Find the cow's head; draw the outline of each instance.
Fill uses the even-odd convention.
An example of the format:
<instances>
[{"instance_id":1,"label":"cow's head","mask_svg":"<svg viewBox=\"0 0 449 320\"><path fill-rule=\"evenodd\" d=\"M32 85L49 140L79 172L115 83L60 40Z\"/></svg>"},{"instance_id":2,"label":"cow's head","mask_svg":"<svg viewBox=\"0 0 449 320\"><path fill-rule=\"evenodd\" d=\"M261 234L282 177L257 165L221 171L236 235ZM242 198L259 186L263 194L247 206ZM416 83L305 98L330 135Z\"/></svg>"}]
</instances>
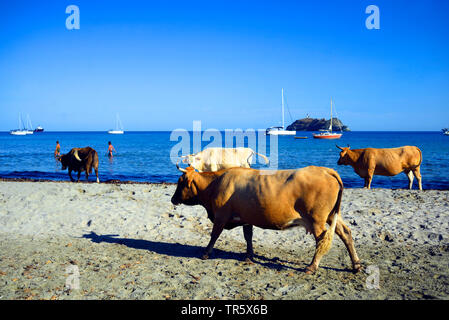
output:
<instances>
[{"instance_id":1,"label":"cow's head","mask_svg":"<svg viewBox=\"0 0 449 320\"><path fill-rule=\"evenodd\" d=\"M64 154L58 157L57 158L58 161L61 162L62 170L65 170L69 164L69 154Z\"/></svg>"},{"instance_id":2,"label":"cow's head","mask_svg":"<svg viewBox=\"0 0 449 320\"><path fill-rule=\"evenodd\" d=\"M175 205L181 204L191 205L195 205L199 204L198 195L198 191L194 182L193 184L194 177L197 173L194 168L190 166L185 169L180 168L176 163L177 169L184 173L178 180L177 187L175 192L170 201Z\"/></svg>"},{"instance_id":3,"label":"cow's head","mask_svg":"<svg viewBox=\"0 0 449 320\"><path fill-rule=\"evenodd\" d=\"M335 146L341 150L340 155L340 157L337 163L339 165L350 165L352 162L351 158L349 157L348 152L350 152L350 148L348 144L348 147L341 147L337 145Z\"/></svg>"},{"instance_id":4,"label":"cow's head","mask_svg":"<svg viewBox=\"0 0 449 320\"><path fill-rule=\"evenodd\" d=\"M202 168L203 163L202 158L200 155L196 154L193 154L185 156L182 162L187 164L192 167L198 169Z\"/></svg>"}]
</instances>

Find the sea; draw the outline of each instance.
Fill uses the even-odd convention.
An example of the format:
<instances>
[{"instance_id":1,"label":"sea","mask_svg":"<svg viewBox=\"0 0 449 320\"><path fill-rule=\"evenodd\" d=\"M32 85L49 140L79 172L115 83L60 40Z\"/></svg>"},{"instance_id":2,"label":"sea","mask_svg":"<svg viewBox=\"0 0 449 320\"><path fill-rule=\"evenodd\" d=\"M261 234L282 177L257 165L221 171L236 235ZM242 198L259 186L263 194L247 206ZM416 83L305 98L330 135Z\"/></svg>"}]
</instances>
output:
<instances>
[{"instance_id":1,"label":"sea","mask_svg":"<svg viewBox=\"0 0 449 320\"><path fill-rule=\"evenodd\" d=\"M172 132L126 132L122 135L112 135L105 132L45 132L24 136L14 136L6 132L0 132L0 178L12 178L69 181L67 170L61 170L61 164L53 157L57 139L61 146L61 153L67 153L71 148L89 146L97 150L99 157L99 176L101 182L114 180L161 183L175 183L181 174L176 167L176 156L189 153L198 150L198 140L200 140L200 148L206 148L212 140L204 139L203 133L187 132L184 137L190 147L179 151L173 158L174 150L178 150L183 138L174 136ZM353 149L369 147L380 148L388 148L413 145L421 149L423 157L421 168L424 189L432 189L449 190L449 136L445 136L440 132L360 132L354 131L344 133L340 140L327 140L313 139L311 132L297 132L297 136L307 137L307 139L296 139L292 136L279 136L275 143L261 133L257 138L257 143L254 149L269 156L271 152L277 152L277 169L303 168L310 165L330 167L338 171L346 188L362 188L365 182L353 170L350 166L338 166L339 150L336 145L349 146ZM402 189L408 187L408 180L405 173L392 177L374 176L371 188L385 188ZM255 157L253 168L267 168L261 157ZM112 143L116 151L113 158L107 157L108 141ZM230 146L228 141L223 138L222 146ZM246 139L245 146L254 144ZM94 173L88 180L95 181ZM80 180L86 179L83 172ZM237 138L231 146L236 146ZM417 188L416 178L413 187ZM224 138L226 133L221 132Z\"/></svg>"}]
</instances>

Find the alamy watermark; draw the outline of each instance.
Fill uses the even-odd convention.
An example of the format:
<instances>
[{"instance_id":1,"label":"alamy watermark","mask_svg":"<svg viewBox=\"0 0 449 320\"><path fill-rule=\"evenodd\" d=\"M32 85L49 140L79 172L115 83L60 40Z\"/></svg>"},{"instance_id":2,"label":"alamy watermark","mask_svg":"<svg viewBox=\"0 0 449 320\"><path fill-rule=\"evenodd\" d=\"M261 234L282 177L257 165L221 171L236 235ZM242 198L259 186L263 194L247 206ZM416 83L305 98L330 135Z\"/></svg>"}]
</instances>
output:
<instances>
[{"instance_id":1,"label":"alamy watermark","mask_svg":"<svg viewBox=\"0 0 449 320\"><path fill-rule=\"evenodd\" d=\"M76 290L80 289L80 275L78 266L72 264L66 267L66 274L68 274L68 275L66 279L66 289L71 290Z\"/></svg>"},{"instance_id":2,"label":"alamy watermark","mask_svg":"<svg viewBox=\"0 0 449 320\"><path fill-rule=\"evenodd\" d=\"M365 25L368 30L376 29L376 30L380 29L380 14L379 7L375 5L369 5L368 7L367 5L365 12L367 14L371 14L366 18L365 23Z\"/></svg>"},{"instance_id":3,"label":"alamy watermark","mask_svg":"<svg viewBox=\"0 0 449 320\"><path fill-rule=\"evenodd\" d=\"M366 280L365 285L367 289L380 289L379 280L380 282L380 271L378 266L374 265L369 265L366 270L366 273L370 275L366 278Z\"/></svg>"},{"instance_id":4,"label":"alamy watermark","mask_svg":"<svg viewBox=\"0 0 449 320\"><path fill-rule=\"evenodd\" d=\"M213 148L244 148L247 141L247 147L260 154L266 155L270 162L267 165L260 157L258 163L264 165L267 170L264 174L269 174L278 168L278 137L275 135L269 135L269 146L267 146L267 141L266 130L260 129L246 129L245 131L241 129L226 129L222 131L215 129L208 129L202 132L201 121L193 121L193 131L189 131L185 129L176 129L171 132L170 141L180 141L172 147L170 151L170 160L174 165L179 161L180 157L200 152L202 149ZM202 147L202 142L211 142L203 148Z\"/></svg>"},{"instance_id":5,"label":"alamy watermark","mask_svg":"<svg viewBox=\"0 0 449 320\"><path fill-rule=\"evenodd\" d=\"M72 30L74 29L79 30L80 28L80 11L78 6L76 5L70 5L66 7L66 14L70 14L69 15L66 19L65 25L68 30Z\"/></svg>"}]
</instances>

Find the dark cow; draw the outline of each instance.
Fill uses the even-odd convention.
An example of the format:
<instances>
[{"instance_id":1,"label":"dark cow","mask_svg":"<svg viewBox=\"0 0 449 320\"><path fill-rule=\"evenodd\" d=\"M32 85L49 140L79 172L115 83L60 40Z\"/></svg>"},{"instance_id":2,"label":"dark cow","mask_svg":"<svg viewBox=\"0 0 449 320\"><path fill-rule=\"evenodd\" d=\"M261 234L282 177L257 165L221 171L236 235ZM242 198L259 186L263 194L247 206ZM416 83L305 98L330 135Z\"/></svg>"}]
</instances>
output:
<instances>
[{"instance_id":1,"label":"dark cow","mask_svg":"<svg viewBox=\"0 0 449 320\"><path fill-rule=\"evenodd\" d=\"M296 170L280 170L272 172L245 168L233 168L225 169L215 172L197 172L191 167L184 169L178 167L184 174L179 178L177 188L171 200L173 204L201 205L206 209L209 218L213 223L211 238L202 259L207 259L216 241L223 229L231 229L238 226L243 226L244 237L247 243L247 259L251 259L253 255L252 240L253 226L268 229L281 230L297 226L302 226L316 238L316 250L311 264L307 267L306 272L311 273L317 270L321 258L330 248L335 231L346 246L352 261L354 272L360 270L361 265L355 249L350 229L343 223L340 213L340 206L343 189L343 184L337 172L328 168L312 166ZM326 229L326 222L330 227Z\"/></svg>"},{"instance_id":2,"label":"dark cow","mask_svg":"<svg viewBox=\"0 0 449 320\"><path fill-rule=\"evenodd\" d=\"M75 148L71 149L69 153L61 155L58 159L62 165L62 170L68 169L69 176L72 182L74 180L70 172L74 171L78 173L78 181L79 183L81 171L85 171L87 181L90 173L92 173L92 168L94 168L97 180L99 184L98 171L99 160L97 152L93 148L89 147L85 147L83 148Z\"/></svg>"}]
</instances>

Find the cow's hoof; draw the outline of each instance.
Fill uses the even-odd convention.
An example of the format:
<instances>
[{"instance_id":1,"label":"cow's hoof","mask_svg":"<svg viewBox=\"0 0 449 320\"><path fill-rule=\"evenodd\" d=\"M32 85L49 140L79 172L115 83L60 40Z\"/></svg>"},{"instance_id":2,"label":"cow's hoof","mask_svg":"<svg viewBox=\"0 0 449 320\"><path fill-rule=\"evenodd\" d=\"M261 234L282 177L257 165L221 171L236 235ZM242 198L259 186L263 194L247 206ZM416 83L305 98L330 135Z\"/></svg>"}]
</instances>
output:
<instances>
[{"instance_id":1,"label":"cow's hoof","mask_svg":"<svg viewBox=\"0 0 449 320\"><path fill-rule=\"evenodd\" d=\"M353 267L353 273L357 273L361 271L363 268L361 262L358 262L354 264Z\"/></svg>"},{"instance_id":2,"label":"cow's hoof","mask_svg":"<svg viewBox=\"0 0 449 320\"><path fill-rule=\"evenodd\" d=\"M201 258L202 260L206 260L210 257L209 256L208 254L204 254Z\"/></svg>"},{"instance_id":3,"label":"cow's hoof","mask_svg":"<svg viewBox=\"0 0 449 320\"><path fill-rule=\"evenodd\" d=\"M309 275L310 275L314 274L317 269L315 266L311 265L307 267L306 268L305 273Z\"/></svg>"}]
</instances>

